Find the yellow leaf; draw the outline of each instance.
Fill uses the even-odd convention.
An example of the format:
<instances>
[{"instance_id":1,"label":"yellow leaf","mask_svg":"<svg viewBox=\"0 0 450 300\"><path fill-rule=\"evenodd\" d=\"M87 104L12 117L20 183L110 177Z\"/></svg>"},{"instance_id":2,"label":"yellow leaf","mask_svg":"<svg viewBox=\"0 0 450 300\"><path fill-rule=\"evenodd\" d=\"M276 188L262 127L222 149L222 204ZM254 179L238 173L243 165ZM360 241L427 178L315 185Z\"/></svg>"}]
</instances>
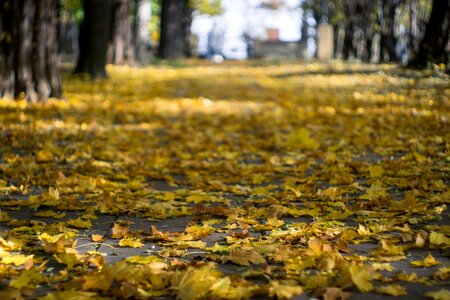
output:
<instances>
[{"instance_id":1,"label":"yellow leaf","mask_svg":"<svg viewBox=\"0 0 450 300\"><path fill-rule=\"evenodd\" d=\"M255 251L249 250L251 251L244 250L237 248L233 249L232 248L230 255L222 257L222 263L229 261L239 265L248 266L251 264L261 264L266 263L266 261L262 255Z\"/></svg>"},{"instance_id":2,"label":"yellow leaf","mask_svg":"<svg viewBox=\"0 0 450 300\"><path fill-rule=\"evenodd\" d=\"M435 300L446 300L450 299L450 291L445 289L442 289L438 291L428 292L424 295Z\"/></svg>"},{"instance_id":3,"label":"yellow leaf","mask_svg":"<svg viewBox=\"0 0 450 300\"><path fill-rule=\"evenodd\" d=\"M55 259L60 263L67 265L67 269L72 269L75 265L83 263L81 256L75 253L60 253L58 254L54 254Z\"/></svg>"},{"instance_id":4,"label":"yellow leaf","mask_svg":"<svg viewBox=\"0 0 450 300\"><path fill-rule=\"evenodd\" d=\"M98 272L92 272L91 274L85 275L82 277L83 281L83 285L82 286L83 290L97 290L101 291L105 293L109 290L113 281L113 274L111 269L112 268L106 265L102 267L102 269Z\"/></svg>"},{"instance_id":5,"label":"yellow leaf","mask_svg":"<svg viewBox=\"0 0 450 300\"><path fill-rule=\"evenodd\" d=\"M215 253L219 253L228 252L230 250L230 246L220 245L216 243L215 242L214 246L206 248L206 250L207 250L211 251Z\"/></svg>"},{"instance_id":6,"label":"yellow leaf","mask_svg":"<svg viewBox=\"0 0 450 300\"><path fill-rule=\"evenodd\" d=\"M70 240L73 239L76 235L76 233L69 231L69 232L57 234L57 235L52 236L46 233L40 234L39 238L43 243L43 247L45 252L48 253L59 253L64 252L66 248L68 248L73 247L74 243L74 242Z\"/></svg>"},{"instance_id":7,"label":"yellow leaf","mask_svg":"<svg viewBox=\"0 0 450 300\"><path fill-rule=\"evenodd\" d=\"M102 242L104 238L102 235L98 234L92 234L91 238L93 242L98 243L98 242Z\"/></svg>"},{"instance_id":8,"label":"yellow leaf","mask_svg":"<svg viewBox=\"0 0 450 300\"><path fill-rule=\"evenodd\" d=\"M110 299L110 297L100 297L97 293L91 292L81 291L77 291L69 290L71 291L66 291L50 293L45 296L39 298L39 300L103 300Z\"/></svg>"},{"instance_id":9,"label":"yellow leaf","mask_svg":"<svg viewBox=\"0 0 450 300\"><path fill-rule=\"evenodd\" d=\"M383 175L384 171L384 169L379 165L372 165L374 166L369 166L370 177L375 178L381 177Z\"/></svg>"},{"instance_id":10,"label":"yellow leaf","mask_svg":"<svg viewBox=\"0 0 450 300\"><path fill-rule=\"evenodd\" d=\"M334 287L328 287L327 289L326 287L325 293L322 295L323 299L324 300L345 300L349 299L351 294L342 290L342 289Z\"/></svg>"},{"instance_id":11,"label":"yellow leaf","mask_svg":"<svg viewBox=\"0 0 450 300\"><path fill-rule=\"evenodd\" d=\"M213 264L210 263L199 268L189 267L183 275L180 280L177 287L177 299L182 300L188 300L203 299L207 298L208 292L212 287L221 277L221 273L217 270L215 268Z\"/></svg>"},{"instance_id":12,"label":"yellow leaf","mask_svg":"<svg viewBox=\"0 0 450 300\"><path fill-rule=\"evenodd\" d=\"M121 239L118 244L122 247L126 247L139 248L144 246L144 245L141 241L141 239L133 237L125 237Z\"/></svg>"},{"instance_id":13,"label":"yellow leaf","mask_svg":"<svg viewBox=\"0 0 450 300\"><path fill-rule=\"evenodd\" d=\"M18 255L10 256L6 256L1 259L0 263L5 264L19 266L26 264L29 260L33 261L33 255L25 256L27 255L20 254Z\"/></svg>"},{"instance_id":14,"label":"yellow leaf","mask_svg":"<svg viewBox=\"0 0 450 300\"><path fill-rule=\"evenodd\" d=\"M11 280L11 281L8 286L19 289L26 288L35 289L37 285L45 281L46 281L46 277L45 277L39 273L40 272L35 269L29 269L31 270L26 270L22 272L18 278Z\"/></svg>"},{"instance_id":15,"label":"yellow leaf","mask_svg":"<svg viewBox=\"0 0 450 300\"><path fill-rule=\"evenodd\" d=\"M450 247L450 238L446 237L444 234L436 232L431 232L430 237L429 235L429 240L431 244L436 246L440 246L445 249L449 247Z\"/></svg>"},{"instance_id":16,"label":"yellow leaf","mask_svg":"<svg viewBox=\"0 0 450 300\"><path fill-rule=\"evenodd\" d=\"M376 292L393 296L402 296L407 294L406 290L403 286L399 285L393 285L387 285L379 287L376 290Z\"/></svg>"},{"instance_id":17,"label":"yellow leaf","mask_svg":"<svg viewBox=\"0 0 450 300\"><path fill-rule=\"evenodd\" d=\"M353 282L358 288L361 292L367 292L373 290L373 286L371 282L370 283L371 278L371 274L366 267L355 264L353 264L349 266L349 271L351 275L351 278Z\"/></svg>"},{"instance_id":18,"label":"yellow leaf","mask_svg":"<svg viewBox=\"0 0 450 300\"><path fill-rule=\"evenodd\" d=\"M428 267L438 265L441 263L438 261L429 253L425 258L423 261L412 261L411 264L412 266L419 267Z\"/></svg>"},{"instance_id":19,"label":"yellow leaf","mask_svg":"<svg viewBox=\"0 0 450 300\"><path fill-rule=\"evenodd\" d=\"M59 214L57 212L50 210L46 210L48 211L39 211L35 213L35 215L36 217L47 218L47 217L50 218L60 219L66 216L66 214L67 213L63 212Z\"/></svg>"},{"instance_id":20,"label":"yellow leaf","mask_svg":"<svg viewBox=\"0 0 450 300\"><path fill-rule=\"evenodd\" d=\"M386 188L383 187L378 183L374 184L372 184L370 188L365 192L367 193L359 198L374 201L372 200L377 200L380 198L384 198L388 196L388 193L386 192Z\"/></svg>"},{"instance_id":21,"label":"yellow leaf","mask_svg":"<svg viewBox=\"0 0 450 300\"><path fill-rule=\"evenodd\" d=\"M78 218L74 220L69 220L68 219L67 224L71 227L82 229L90 229L92 226L92 224L90 220L88 219L83 219L79 217L80 218Z\"/></svg>"},{"instance_id":22,"label":"yellow leaf","mask_svg":"<svg viewBox=\"0 0 450 300\"><path fill-rule=\"evenodd\" d=\"M378 270L387 271L391 272L395 270L395 268L389 263L374 263L370 266L376 271Z\"/></svg>"},{"instance_id":23,"label":"yellow leaf","mask_svg":"<svg viewBox=\"0 0 450 300\"><path fill-rule=\"evenodd\" d=\"M126 236L129 230L129 225L131 225L127 222L115 222L112 229L112 238L122 238Z\"/></svg>"},{"instance_id":24,"label":"yellow leaf","mask_svg":"<svg viewBox=\"0 0 450 300\"><path fill-rule=\"evenodd\" d=\"M301 128L297 130L292 132L287 136L287 140L286 143L287 147L294 150L297 149L314 150L320 147L319 143L316 140L310 136L310 132L305 128Z\"/></svg>"},{"instance_id":25,"label":"yellow leaf","mask_svg":"<svg viewBox=\"0 0 450 300\"><path fill-rule=\"evenodd\" d=\"M268 225L274 228L277 228L281 226L285 223L284 221L277 218L268 218L267 221L267 225Z\"/></svg>"},{"instance_id":26,"label":"yellow leaf","mask_svg":"<svg viewBox=\"0 0 450 300\"><path fill-rule=\"evenodd\" d=\"M155 262L162 262L161 258L152 255L150 256L132 256L125 258L125 261L135 264L149 264Z\"/></svg>"},{"instance_id":27,"label":"yellow leaf","mask_svg":"<svg viewBox=\"0 0 450 300\"><path fill-rule=\"evenodd\" d=\"M272 297L277 297L277 299L289 299L302 293L303 293L303 289L299 286L294 286L282 285L277 281L271 281L269 285L269 296Z\"/></svg>"},{"instance_id":28,"label":"yellow leaf","mask_svg":"<svg viewBox=\"0 0 450 300\"><path fill-rule=\"evenodd\" d=\"M228 276L218 280L218 281L211 286L209 298L212 299L228 299L232 300L239 299L247 299L251 298L253 292L259 290L259 287L254 285L240 285L236 284L236 278L232 279Z\"/></svg>"}]
</instances>

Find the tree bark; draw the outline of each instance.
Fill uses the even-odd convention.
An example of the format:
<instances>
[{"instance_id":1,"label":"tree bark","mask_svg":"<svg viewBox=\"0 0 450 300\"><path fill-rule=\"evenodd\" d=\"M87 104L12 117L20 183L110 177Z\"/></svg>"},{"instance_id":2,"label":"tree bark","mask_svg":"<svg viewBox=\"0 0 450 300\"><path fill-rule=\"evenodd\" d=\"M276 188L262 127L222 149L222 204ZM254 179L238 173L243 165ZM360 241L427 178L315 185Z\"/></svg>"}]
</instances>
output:
<instances>
[{"instance_id":1,"label":"tree bark","mask_svg":"<svg viewBox=\"0 0 450 300\"><path fill-rule=\"evenodd\" d=\"M107 50L111 29L111 4L111 0L97 0L93 1L89 0L85 0L83 5L84 13L84 19L81 25L80 30L79 42L80 52L76 68L75 67L74 73L83 73L88 74L94 79L107 77L106 69L107 55Z\"/></svg>"},{"instance_id":2,"label":"tree bark","mask_svg":"<svg viewBox=\"0 0 450 300\"><path fill-rule=\"evenodd\" d=\"M186 51L185 47L186 27L185 29L186 22L184 18L188 4L188 0L162 0L161 23L161 31L158 55L161 59L176 59L185 57Z\"/></svg>"},{"instance_id":3,"label":"tree bark","mask_svg":"<svg viewBox=\"0 0 450 300\"><path fill-rule=\"evenodd\" d=\"M409 65L413 67L423 68L427 67L428 63L433 63L438 64L442 63L447 64L449 58L446 49L449 37L450 9L450 5L448 0L433 0L432 9L429 21L426 27L425 34L419 46L419 50Z\"/></svg>"},{"instance_id":4,"label":"tree bark","mask_svg":"<svg viewBox=\"0 0 450 300\"><path fill-rule=\"evenodd\" d=\"M58 63L57 44L57 0L43 0L39 1L27 0L6 0L1 2L0 11L0 27L2 34L0 41L0 97L13 98L23 98L30 102L45 101L50 97L61 97L61 82Z\"/></svg>"},{"instance_id":5,"label":"tree bark","mask_svg":"<svg viewBox=\"0 0 450 300\"><path fill-rule=\"evenodd\" d=\"M112 26L111 41L108 52L108 62L118 65L122 65L126 64L131 65L135 65L135 51L132 39L132 25L130 21L130 7L131 1L127 0L114 0L112 6Z\"/></svg>"}]
</instances>

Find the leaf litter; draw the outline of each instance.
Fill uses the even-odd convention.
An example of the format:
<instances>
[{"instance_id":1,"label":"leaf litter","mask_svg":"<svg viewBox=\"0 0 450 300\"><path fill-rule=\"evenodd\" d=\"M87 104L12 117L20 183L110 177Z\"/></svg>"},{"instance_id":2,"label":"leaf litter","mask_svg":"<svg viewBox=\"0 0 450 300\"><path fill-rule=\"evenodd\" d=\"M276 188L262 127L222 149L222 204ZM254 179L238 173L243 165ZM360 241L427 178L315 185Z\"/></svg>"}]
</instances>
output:
<instances>
[{"instance_id":1,"label":"leaf litter","mask_svg":"<svg viewBox=\"0 0 450 300\"><path fill-rule=\"evenodd\" d=\"M143 68L109 67L110 79L92 82L65 75L65 100L50 100L46 105L0 100L0 227L0 274L2 279L1 298L78 299L175 297L179 299L243 299L261 297L288 299L301 294L328 299L347 299L353 294L370 292L408 298L410 283L423 285L420 295L435 299L448 299L450 231L447 224L449 196L449 80L444 74L409 71L386 65L307 65L283 63L277 66L235 62L215 67L195 60L178 69L165 66Z\"/></svg>"}]
</instances>

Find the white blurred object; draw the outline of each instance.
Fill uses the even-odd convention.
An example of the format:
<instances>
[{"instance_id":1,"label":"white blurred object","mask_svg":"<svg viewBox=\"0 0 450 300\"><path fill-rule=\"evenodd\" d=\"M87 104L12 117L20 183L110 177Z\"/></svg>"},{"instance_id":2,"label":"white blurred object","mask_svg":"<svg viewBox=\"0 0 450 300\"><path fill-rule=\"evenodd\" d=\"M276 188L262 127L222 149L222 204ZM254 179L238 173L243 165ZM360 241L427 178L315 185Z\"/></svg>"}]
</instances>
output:
<instances>
[{"instance_id":1,"label":"white blurred object","mask_svg":"<svg viewBox=\"0 0 450 300\"><path fill-rule=\"evenodd\" d=\"M211 61L217 64L222 64L224 61L224 59L222 55L216 54L217 55L213 55L211 59Z\"/></svg>"}]
</instances>

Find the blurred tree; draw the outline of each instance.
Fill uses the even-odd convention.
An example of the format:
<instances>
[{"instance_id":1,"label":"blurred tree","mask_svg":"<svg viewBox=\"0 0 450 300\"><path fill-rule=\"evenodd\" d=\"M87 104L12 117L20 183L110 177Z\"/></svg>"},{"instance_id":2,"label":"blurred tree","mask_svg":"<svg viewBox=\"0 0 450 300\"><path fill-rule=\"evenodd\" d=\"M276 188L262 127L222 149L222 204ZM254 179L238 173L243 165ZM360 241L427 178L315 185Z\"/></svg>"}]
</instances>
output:
<instances>
[{"instance_id":1,"label":"blurred tree","mask_svg":"<svg viewBox=\"0 0 450 300\"><path fill-rule=\"evenodd\" d=\"M380 47L379 45L380 52L379 56L381 61L385 61L396 62L399 60L396 51L397 38L395 32L395 19L397 10L399 7L401 0L378 0L377 3L378 8L378 12L377 19L380 30Z\"/></svg>"},{"instance_id":2,"label":"blurred tree","mask_svg":"<svg viewBox=\"0 0 450 300\"><path fill-rule=\"evenodd\" d=\"M93 78L103 78L107 76L106 70L107 54L107 47L110 36L111 20L111 13L104 13L111 11L112 0L97 0L93 1L85 0L83 3L84 18L81 25L80 31L79 44L80 52L77 64L74 73L84 73L88 74Z\"/></svg>"},{"instance_id":3,"label":"blurred tree","mask_svg":"<svg viewBox=\"0 0 450 300\"><path fill-rule=\"evenodd\" d=\"M190 33L189 26L190 28L191 10L188 0L162 0L161 7L160 39L159 43L158 56L163 59L176 59L186 57L186 48L190 48L190 45L186 46L185 44L188 39L187 33Z\"/></svg>"},{"instance_id":4,"label":"blurred tree","mask_svg":"<svg viewBox=\"0 0 450 300\"><path fill-rule=\"evenodd\" d=\"M39 1L27 0L2 0L0 6L0 97L13 98L24 98L30 102L45 101L50 97L61 97L61 80L58 66L57 39L57 0L43 0Z\"/></svg>"},{"instance_id":5,"label":"blurred tree","mask_svg":"<svg viewBox=\"0 0 450 300\"><path fill-rule=\"evenodd\" d=\"M150 39L149 24L152 14L151 5L150 1L146 0L135 0L134 20L133 27L133 42L135 50L135 54L136 62L141 65L147 64L148 60L147 49L150 45Z\"/></svg>"},{"instance_id":6,"label":"blurred tree","mask_svg":"<svg viewBox=\"0 0 450 300\"><path fill-rule=\"evenodd\" d=\"M423 68L427 67L429 63L448 65L449 59L449 54L446 48L449 42L450 28L450 4L448 0L433 0L432 9L424 36L419 46L419 48L415 56L411 61L409 65L414 67Z\"/></svg>"},{"instance_id":7,"label":"blurred tree","mask_svg":"<svg viewBox=\"0 0 450 300\"><path fill-rule=\"evenodd\" d=\"M157 11L160 5L161 12L160 15L160 28L158 56L164 59L175 59L191 56L191 31L192 15L193 11L197 11L201 14L215 15L221 12L221 0L160 0L162 1L154 5Z\"/></svg>"},{"instance_id":8,"label":"blurred tree","mask_svg":"<svg viewBox=\"0 0 450 300\"><path fill-rule=\"evenodd\" d=\"M82 7L81 0L58 0L58 31L59 53L64 55L69 56L73 59L78 55L78 43L79 25L83 19L83 11Z\"/></svg>"},{"instance_id":9,"label":"blurred tree","mask_svg":"<svg viewBox=\"0 0 450 300\"><path fill-rule=\"evenodd\" d=\"M131 1L127 0L112 0L112 21L111 40L108 48L108 62L119 65L125 64L134 65L135 63L135 50L134 48L132 26L130 19Z\"/></svg>"}]
</instances>

